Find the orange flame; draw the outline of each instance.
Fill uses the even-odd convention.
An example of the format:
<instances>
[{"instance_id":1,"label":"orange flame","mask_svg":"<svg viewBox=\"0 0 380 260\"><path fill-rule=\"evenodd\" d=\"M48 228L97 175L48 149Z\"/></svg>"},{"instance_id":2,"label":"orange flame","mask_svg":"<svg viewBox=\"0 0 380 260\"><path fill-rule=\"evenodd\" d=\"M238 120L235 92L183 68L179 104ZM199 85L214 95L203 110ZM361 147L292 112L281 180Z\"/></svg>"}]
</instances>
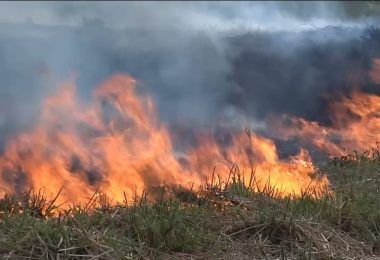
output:
<instances>
[{"instance_id":1,"label":"orange flame","mask_svg":"<svg viewBox=\"0 0 380 260\"><path fill-rule=\"evenodd\" d=\"M332 126L321 126L320 123L307 121L301 118L297 118L293 117L287 118L290 122L287 127L283 125L276 124L277 132L281 134L284 138L299 137L312 142L316 146L332 155L337 157L346 155L348 151L355 151L364 152L370 149L378 149L380 138L380 96L373 94L367 94L359 92L354 92L349 97L345 97L338 101L333 102L330 106L331 110L330 115L332 122Z\"/></svg>"},{"instance_id":2,"label":"orange flame","mask_svg":"<svg viewBox=\"0 0 380 260\"><path fill-rule=\"evenodd\" d=\"M205 139L202 145L191 154L191 164L195 167L194 171L209 175L215 165L216 174L224 180L232 177L226 175L235 164L238 168L238 173L247 185L252 184L252 176L254 179L253 187L262 191L266 189L274 189L277 196L289 196L287 195L299 196L309 189L317 194L325 190L328 184L327 177L315 179L310 175L316 170L311 160L309 153L305 150L301 149L298 155L291 157L287 160L280 160L278 156L276 147L272 140L261 137L253 133L248 133L248 139L246 133L241 133L234 136L232 143L228 148L223 148L217 145L215 141L211 138Z\"/></svg>"},{"instance_id":3,"label":"orange flame","mask_svg":"<svg viewBox=\"0 0 380 260\"><path fill-rule=\"evenodd\" d=\"M153 104L149 98L138 98L135 92L134 79L121 75L116 75L106 82L96 91L93 104L88 108L81 107L75 96L75 87L71 84L64 84L58 94L46 100L40 120L35 128L29 133L22 134L9 141L6 151L0 160L0 167L2 171L1 190L8 192L16 192L18 182L17 178L25 178L28 186L37 189L44 188L48 194L55 194L64 186L58 202L85 202L98 186L102 186L102 191L116 201L122 201L124 193L128 196L133 196L135 192L141 192L146 185L158 185L164 183L171 184L193 182L197 180L194 176L190 176L183 172L178 162L174 157L169 136L167 130L156 122L153 111ZM105 111L103 107L109 105L113 111Z\"/></svg>"},{"instance_id":4,"label":"orange flame","mask_svg":"<svg viewBox=\"0 0 380 260\"><path fill-rule=\"evenodd\" d=\"M76 99L74 83L70 82L64 84L56 95L49 98L44 102L40 119L31 131L15 136L8 141L4 154L0 158L0 191L8 193L16 193L29 186L36 190L44 188L47 194L55 195L63 187L57 203L84 203L99 188L115 202L123 201L125 192L128 198L150 186L169 185L198 186L211 174L214 164L222 161L226 164L224 168L218 164L218 173L223 180L228 180L231 163L236 163L247 180L253 170L259 189L269 184L282 196L291 194L298 195L309 185L319 190L329 183L326 178L314 180L310 174L315 170L307 150L301 150L299 154L287 160L279 160L275 144L270 140L252 133L248 139L245 133L234 135L232 144L227 147L222 147L212 138L205 138L199 147L187 152L189 165L184 166L175 155L168 130L157 119L153 102L149 97L137 95L134 79L123 75L115 75L105 82L96 90L89 106L85 106Z\"/></svg>"}]
</instances>

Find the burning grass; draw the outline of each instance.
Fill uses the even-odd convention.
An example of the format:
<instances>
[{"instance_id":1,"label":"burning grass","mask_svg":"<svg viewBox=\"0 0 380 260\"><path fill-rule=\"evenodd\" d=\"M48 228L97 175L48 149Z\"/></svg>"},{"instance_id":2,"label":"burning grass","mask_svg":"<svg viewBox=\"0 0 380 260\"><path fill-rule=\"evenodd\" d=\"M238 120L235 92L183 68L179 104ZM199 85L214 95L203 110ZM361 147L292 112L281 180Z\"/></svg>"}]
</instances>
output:
<instances>
[{"instance_id":1,"label":"burning grass","mask_svg":"<svg viewBox=\"0 0 380 260\"><path fill-rule=\"evenodd\" d=\"M169 190L163 188L155 195L156 201L152 203L148 192L126 204L111 205L104 196L93 196L88 203L80 206L73 206L58 213L55 203L56 199L48 201L42 192L26 192L23 197L7 196L0 200L0 255L5 258L52 259L80 258L101 259L153 259L203 259L207 258L228 259L253 259L295 258L304 259L365 258L380 256L380 202L379 198L380 166L380 155L375 152L371 154L355 154L330 161L321 171L329 176L333 192L328 191L316 197L311 189L296 197L278 197L269 185L264 189L258 190L253 177L249 183L233 171L228 182L222 183L214 174L199 192L175 189L170 192L176 196L164 196Z\"/></svg>"},{"instance_id":2,"label":"burning grass","mask_svg":"<svg viewBox=\"0 0 380 260\"><path fill-rule=\"evenodd\" d=\"M377 151L365 154L354 154L333 160L323 168L316 168L308 151L301 148L296 155L280 159L275 141L249 131L231 134L231 138L221 141L214 136L199 136L199 144L184 152L184 157L178 158L168 129L158 119L153 102L149 97L138 95L134 79L124 75L116 75L100 85L89 105L85 106L76 98L74 83L65 84L57 95L45 100L40 119L32 130L15 136L9 140L0 159L0 191L17 195L3 197L0 201L0 255L5 258L53 259L64 258L119 259L125 257L133 259L204 258L238 259L267 258L341 258L380 256L380 204L379 200L380 156ZM372 148L378 136L377 99L365 94L364 99L372 100L367 107L353 106L362 120L354 121L343 112L346 123L329 129L314 122L301 124L301 128L289 132L289 137L295 135L308 140L320 140L324 147L335 147L329 136L342 131L340 146L348 144L350 149ZM344 104L359 104L355 98ZM20 195L28 186L34 189ZM207 175L208 180L201 186ZM314 139L321 134L321 139Z\"/></svg>"},{"instance_id":3,"label":"burning grass","mask_svg":"<svg viewBox=\"0 0 380 260\"><path fill-rule=\"evenodd\" d=\"M30 130L10 137L7 141L0 157L0 195L7 193L20 193L29 188L36 190L45 189L47 194L61 194L57 198L57 204L69 204L86 203L89 194L96 193L96 188L101 187L103 192L110 196L115 204L124 201L123 193L130 197L137 193L141 193L148 187L165 184L171 186L177 185L198 187L211 172L213 165L216 174L225 182L229 176L229 170L233 164L239 164L238 172L247 182L254 171L256 189L262 190L267 186L276 189L282 197L292 194L299 196L308 184L321 192L328 182L327 178L314 179L310 175L315 169L309 152L301 147L298 153L287 158L280 158L274 141L251 131L232 131L226 140L219 140L214 133L197 136L198 145L178 150L174 149L170 130L159 120L152 98L138 93L135 80L127 75L117 74L102 83L94 92L92 100L84 105L76 95L74 82L67 82L53 95L45 99L42 106L40 118ZM183 154L180 159L177 155L178 152Z\"/></svg>"}]
</instances>

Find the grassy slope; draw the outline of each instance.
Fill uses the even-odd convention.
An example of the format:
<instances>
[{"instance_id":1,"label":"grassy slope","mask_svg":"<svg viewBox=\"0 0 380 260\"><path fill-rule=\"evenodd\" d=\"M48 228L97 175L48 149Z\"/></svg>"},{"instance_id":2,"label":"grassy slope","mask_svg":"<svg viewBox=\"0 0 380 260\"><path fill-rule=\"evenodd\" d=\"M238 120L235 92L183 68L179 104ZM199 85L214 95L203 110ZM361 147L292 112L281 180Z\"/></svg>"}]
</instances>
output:
<instances>
[{"instance_id":1,"label":"grassy slope","mask_svg":"<svg viewBox=\"0 0 380 260\"><path fill-rule=\"evenodd\" d=\"M333 194L327 192L323 198L317 200L308 195L295 200L285 199L275 199L268 195L271 191L255 192L249 187L243 186L237 178L226 187L221 187L214 183L206 185L203 192L197 196L190 192L177 193L176 199L164 200L151 204L144 197L132 206L124 206L110 207L105 200L91 200L87 206L75 207L68 213L51 219L46 217L52 209L41 194L27 194L21 199L9 197L0 200L0 257L18 259L22 258L37 259L80 259L84 258L95 259L198 259L210 258L233 259L284 259L288 258L305 259L368 258L380 255L380 156L371 157L365 156L354 156L332 161L323 170L328 174L333 186ZM89 213L90 203L97 203L97 209Z\"/></svg>"}]
</instances>

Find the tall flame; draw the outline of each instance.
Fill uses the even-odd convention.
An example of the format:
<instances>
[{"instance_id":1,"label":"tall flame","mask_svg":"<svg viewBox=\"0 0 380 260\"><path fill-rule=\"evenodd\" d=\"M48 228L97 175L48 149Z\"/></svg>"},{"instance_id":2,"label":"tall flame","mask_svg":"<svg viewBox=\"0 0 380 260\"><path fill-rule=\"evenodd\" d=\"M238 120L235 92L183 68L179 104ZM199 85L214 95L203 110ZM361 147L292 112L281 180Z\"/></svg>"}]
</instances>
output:
<instances>
[{"instance_id":1,"label":"tall flame","mask_svg":"<svg viewBox=\"0 0 380 260\"><path fill-rule=\"evenodd\" d=\"M45 100L39 120L31 131L16 135L8 140L5 151L0 158L0 191L4 193L17 193L29 187L36 189L44 188L47 194L55 195L62 189L57 203L84 203L99 188L115 202L121 202L125 196L130 197L151 186L168 185L199 186L211 175L214 165L221 180L226 181L230 176L231 165L238 165L241 173L247 181L253 173L258 189L268 185L276 190L280 196L293 195L300 195L308 185L317 190L323 189L328 183L327 178L314 179L311 175L315 170L308 152L301 149L299 154L286 160L280 159L273 141L252 133L236 133L228 145L221 145L212 136L201 138L200 145L185 152L187 164L178 159L173 148L169 132L165 126L158 121L152 100L148 97L136 94L135 80L126 75L115 75L103 83L94 93L92 102L86 106L76 98L75 85L71 82L67 82L61 86L57 94ZM355 122L346 133L354 135L354 131L361 131ZM377 131L379 122L366 122L366 126L371 126L373 131ZM354 107L367 116L371 111L366 107ZM374 97L369 100L379 105L378 99ZM352 107L346 100L346 107ZM357 101L356 106L360 105L362 100ZM366 98L359 95L357 98Z\"/></svg>"},{"instance_id":2,"label":"tall flame","mask_svg":"<svg viewBox=\"0 0 380 260\"><path fill-rule=\"evenodd\" d=\"M191 176L182 170L172 151L171 142L167 130L156 122L152 101L148 98L143 97L139 98L136 94L134 80L129 77L121 75L116 75L105 82L95 93L93 103L87 108L80 105L75 95L75 87L71 82L63 85L57 95L49 98L45 101L40 119L36 127L30 132L19 135L9 141L4 155L0 158L1 178L0 188L6 192L16 192L21 181L25 182L24 186L36 189L44 188L48 194L57 194L63 186L58 202L85 202L100 185L103 192L116 201L121 201L124 195L133 196L135 192L141 192L145 186L164 184L183 184L197 181L196 176Z\"/></svg>"}]
</instances>

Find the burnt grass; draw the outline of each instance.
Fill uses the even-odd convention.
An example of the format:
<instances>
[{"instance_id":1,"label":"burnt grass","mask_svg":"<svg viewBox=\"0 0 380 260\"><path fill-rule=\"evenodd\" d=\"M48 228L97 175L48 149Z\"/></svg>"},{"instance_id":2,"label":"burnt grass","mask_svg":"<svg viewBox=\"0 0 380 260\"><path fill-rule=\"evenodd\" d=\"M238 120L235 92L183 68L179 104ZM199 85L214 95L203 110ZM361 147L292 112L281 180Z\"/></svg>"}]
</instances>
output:
<instances>
[{"instance_id":1,"label":"burnt grass","mask_svg":"<svg viewBox=\"0 0 380 260\"><path fill-rule=\"evenodd\" d=\"M0 200L0 256L4 259L368 259L380 257L380 157L378 153L356 154L332 160L319 171L329 176L331 187L317 199L313 190L306 190L300 198L277 198L274 190L269 188L262 190L255 189L254 181L245 186L239 176L234 174L227 184L220 183L214 175L197 194L191 191L176 189L171 191L171 196L164 195L169 189L161 188L162 196L155 196L155 202L151 202L149 191L135 198L130 204L111 206L105 196L93 196L86 205L72 206L69 210L57 212L53 200L47 200L43 192L30 191L21 196L6 196Z\"/></svg>"}]
</instances>

